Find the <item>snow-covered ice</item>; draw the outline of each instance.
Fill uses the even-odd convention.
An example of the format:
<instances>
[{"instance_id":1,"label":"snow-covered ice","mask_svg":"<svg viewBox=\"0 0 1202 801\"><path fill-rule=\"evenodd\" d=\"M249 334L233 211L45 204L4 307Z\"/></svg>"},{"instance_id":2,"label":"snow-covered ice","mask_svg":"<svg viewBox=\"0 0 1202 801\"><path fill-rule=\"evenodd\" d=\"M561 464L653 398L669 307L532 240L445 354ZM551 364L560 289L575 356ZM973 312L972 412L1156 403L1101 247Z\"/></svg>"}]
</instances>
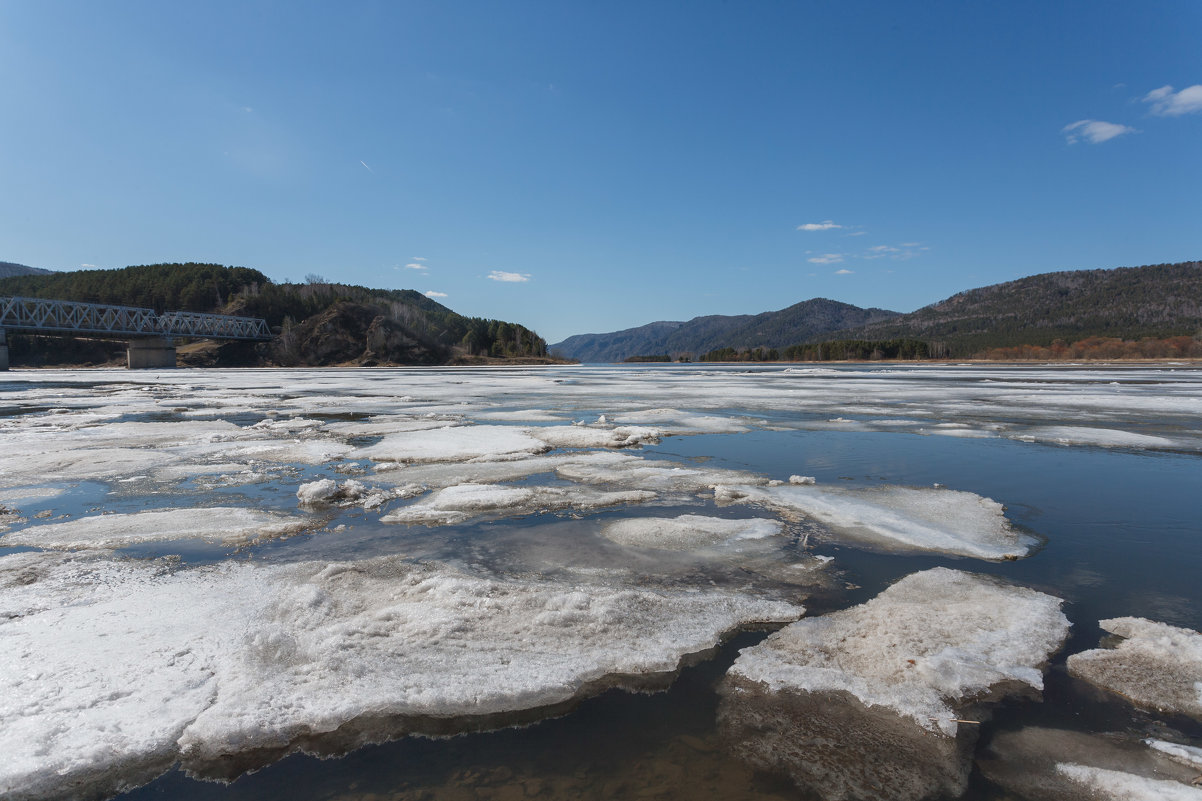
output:
<instances>
[{"instance_id":1,"label":"snow-covered ice","mask_svg":"<svg viewBox=\"0 0 1202 801\"><path fill-rule=\"evenodd\" d=\"M510 514L524 514L562 509L593 509L618 505L642 503L656 499L655 493L644 490L632 490L617 492L603 492L586 488L536 487L510 486L490 484L462 484L440 490L414 503L397 508L382 517L381 522L434 525L460 523L478 515L502 512Z\"/></svg>"},{"instance_id":2,"label":"snow-covered ice","mask_svg":"<svg viewBox=\"0 0 1202 801\"><path fill-rule=\"evenodd\" d=\"M685 655L709 649L726 632L750 622L794 620L803 610L794 605L716 590L666 592L533 581L482 579L434 565L418 567L398 557L271 565L237 560L177 571L164 562L116 561L91 553L70 558L27 551L0 558L0 736L0 790L6 797L80 795L146 780L178 759L200 773L246 768L303 740L329 736L351 743L434 724L439 732L505 722L492 716L560 704L627 676L670 673Z\"/></svg>"},{"instance_id":3,"label":"snow-covered ice","mask_svg":"<svg viewBox=\"0 0 1202 801\"><path fill-rule=\"evenodd\" d=\"M855 541L894 551L928 551L993 560L1014 559L1027 555L1037 544L1035 537L1015 530L1006 518L1001 504L970 492L941 489L887 486L858 489L830 488L802 483L769 487L717 486L714 497L720 502L760 505L794 517L800 516L818 521L831 530L835 539Z\"/></svg>"},{"instance_id":4,"label":"snow-covered ice","mask_svg":"<svg viewBox=\"0 0 1202 801\"><path fill-rule=\"evenodd\" d=\"M1042 690L1042 666L1061 645L1070 627L1055 597L976 575L940 567L908 576L863 605L790 624L758 645L742 651L725 679L720 721L738 754L757 767L788 775L800 786L826 799L876 798L884 786L892 799L917 799L940 794L957 795L967 786L970 751L979 727L961 723L961 719L980 720L977 705L1027 687L1027 692Z\"/></svg>"},{"instance_id":5,"label":"snow-covered ice","mask_svg":"<svg viewBox=\"0 0 1202 801\"><path fill-rule=\"evenodd\" d=\"M951 737L957 730L955 707L985 694L996 685L1012 681L1042 690L1041 665L1060 647L1070 627L1057 598L1025 588L1006 585L985 577L943 567L909 575L861 606L792 624L759 645L743 651L731 670L731 675L761 685L771 692L850 693L866 706L884 707L930 731Z\"/></svg>"},{"instance_id":6,"label":"snow-covered ice","mask_svg":"<svg viewBox=\"0 0 1202 801\"><path fill-rule=\"evenodd\" d=\"M1138 705L1157 710L1187 715L1202 719L1202 633L1141 618L1126 617L1103 620L1098 623L1104 630L1123 639L1114 648L1102 648L1071 655L1067 663L1070 674L1105 689L1119 694Z\"/></svg>"},{"instance_id":7,"label":"snow-covered ice","mask_svg":"<svg viewBox=\"0 0 1202 801\"><path fill-rule=\"evenodd\" d=\"M507 456L526 456L551 450L550 445L532 436L523 428L504 426L477 425L447 427L388 435L381 441L351 454L350 458L366 458L378 461L415 462L459 461L484 458L491 459Z\"/></svg>"},{"instance_id":8,"label":"snow-covered ice","mask_svg":"<svg viewBox=\"0 0 1202 801\"><path fill-rule=\"evenodd\" d=\"M733 519L688 514L670 518L627 518L607 524L602 530L602 535L612 541L625 546L671 550L689 550L733 540L761 539L781 534L782 524L777 521L759 518Z\"/></svg>"},{"instance_id":9,"label":"snow-covered ice","mask_svg":"<svg viewBox=\"0 0 1202 801\"><path fill-rule=\"evenodd\" d=\"M0 537L0 546L26 546L50 549L112 549L145 542L196 539L228 545L238 545L296 534L313 525L308 519L240 507L204 507L163 509L123 514L97 515L31 526L11 531Z\"/></svg>"},{"instance_id":10,"label":"snow-covered ice","mask_svg":"<svg viewBox=\"0 0 1202 801\"><path fill-rule=\"evenodd\" d=\"M623 448L658 442L662 435L658 429L638 426L597 427L589 426L553 426L528 429L530 435L554 448Z\"/></svg>"}]
</instances>

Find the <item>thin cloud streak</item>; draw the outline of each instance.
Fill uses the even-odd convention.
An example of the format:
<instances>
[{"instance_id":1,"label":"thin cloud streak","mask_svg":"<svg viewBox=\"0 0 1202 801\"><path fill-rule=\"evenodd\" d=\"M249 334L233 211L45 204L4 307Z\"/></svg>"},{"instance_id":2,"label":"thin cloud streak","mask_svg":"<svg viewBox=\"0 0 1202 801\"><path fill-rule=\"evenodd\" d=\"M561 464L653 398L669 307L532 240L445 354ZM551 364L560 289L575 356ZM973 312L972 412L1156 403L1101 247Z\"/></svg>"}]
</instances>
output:
<instances>
[{"instance_id":1,"label":"thin cloud streak","mask_svg":"<svg viewBox=\"0 0 1202 801\"><path fill-rule=\"evenodd\" d=\"M1129 133L1138 133L1137 129L1124 125L1102 121L1085 119L1078 121L1064 127L1060 132L1065 135L1068 144L1075 144L1083 138L1091 144L1099 144Z\"/></svg>"},{"instance_id":2,"label":"thin cloud streak","mask_svg":"<svg viewBox=\"0 0 1202 801\"><path fill-rule=\"evenodd\" d=\"M486 277L491 280L500 282L511 283L518 283L527 282L531 279L531 275L504 271L494 270Z\"/></svg>"}]
</instances>

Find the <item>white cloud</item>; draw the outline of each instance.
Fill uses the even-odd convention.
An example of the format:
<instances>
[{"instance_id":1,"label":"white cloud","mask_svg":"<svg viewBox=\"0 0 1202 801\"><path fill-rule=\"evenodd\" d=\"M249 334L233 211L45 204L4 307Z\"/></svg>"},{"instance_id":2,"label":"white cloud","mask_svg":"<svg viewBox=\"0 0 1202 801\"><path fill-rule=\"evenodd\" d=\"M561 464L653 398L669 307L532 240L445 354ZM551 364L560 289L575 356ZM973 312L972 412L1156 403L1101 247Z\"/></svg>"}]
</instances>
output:
<instances>
[{"instance_id":1,"label":"white cloud","mask_svg":"<svg viewBox=\"0 0 1202 801\"><path fill-rule=\"evenodd\" d=\"M867 235L868 231L864 231L856 231L846 234L846 236L851 236L855 237Z\"/></svg>"},{"instance_id":2,"label":"white cloud","mask_svg":"<svg viewBox=\"0 0 1202 801\"><path fill-rule=\"evenodd\" d=\"M412 257L412 261L419 262L423 262L428 260L424 257Z\"/></svg>"},{"instance_id":3,"label":"white cloud","mask_svg":"<svg viewBox=\"0 0 1202 801\"><path fill-rule=\"evenodd\" d=\"M840 229L845 227L830 220L819 223L808 223L797 226L797 230L804 231L822 231L834 229Z\"/></svg>"},{"instance_id":4,"label":"white cloud","mask_svg":"<svg viewBox=\"0 0 1202 801\"><path fill-rule=\"evenodd\" d=\"M1137 129L1127 126L1103 121L1089 120L1081 120L1064 127L1061 132L1069 144L1074 144L1082 138L1092 144L1098 144L1128 133L1137 133Z\"/></svg>"},{"instance_id":5,"label":"white cloud","mask_svg":"<svg viewBox=\"0 0 1202 801\"><path fill-rule=\"evenodd\" d=\"M428 266L420 263L412 262L414 263L408 263L403 266L408 269L423 271L428 271Z\"/></svg>"},{"instance_id":6,"label":"white cloud","mask_svg":"<svg viewBox=\"0 0 1202 801\"><path fill-rule=\"evenodd\" d=\"M808 261L815 264L833 264L842 262L844 258L843 254L833 253L822 254L822 255L809 258Z\"/></svg>"},{"instance_id":7,"label":"white cloud","mask_svg":"<svg viewBox=\"0 0 1202 801\"><path fill-rule=\"evenodd\" d=\"M928 246L924 246L921 242L905 242L894 246L886 245L878 245L870 247L860 258L867 259L878 259L887 258L893 260L907 260L913 258L930 249Z\"/></svg>"},{"instance_id":8,"label":"white cloud","mask_svg":"<svg viewBox=\"0 0 1202 801\"><path fill-rule=\"evenodd\" d=\"M82 268L91 268L93 269L97 267L95 266L97 265L84 263L79 266Z\"/></svg>"},{"instance_id":9,"label":"white cloud","mask_svg":"<svg viewBox=\"0 0 1202 801\"><path fill-rule=\"evenodd\" d=\"M848 275L853 274L854 271L844 268L835 271L834 275Z\"/></svg>"},{"instance_id":10,"label":"white cloud","mask_svg":"<svg viewBox=\"0 0 1202 801\"><path fill-rule=\"evenodd\" d=\"M424 293L426 297L431 298L445 298L449 296L445 293L432 290Z\"/></svg>"},{"instance_id":11,"label":"white cloud","mask_svg":"<svg viewBox=\"0 0 1202 801\"><path fill-rule=\"evenodd\" d=\"M1174 93L1172 85L1166 85L1150 92L1143 98L1143 102L1152 103L1151 113L1158 116L1175 116L1202 111L1202 84L1197 84Z\"/></svg>"},{"instance_id":12,"label":"white cloud","mask_svg":"<svg viewBox=\"0 0 1202 801\"><path fill-rule=\"evenodd\" d=\"M505 271L493 270L487 277L491 280L502 282L526 282L530 280L531 275Z\"/></svg>"}]
</instances>

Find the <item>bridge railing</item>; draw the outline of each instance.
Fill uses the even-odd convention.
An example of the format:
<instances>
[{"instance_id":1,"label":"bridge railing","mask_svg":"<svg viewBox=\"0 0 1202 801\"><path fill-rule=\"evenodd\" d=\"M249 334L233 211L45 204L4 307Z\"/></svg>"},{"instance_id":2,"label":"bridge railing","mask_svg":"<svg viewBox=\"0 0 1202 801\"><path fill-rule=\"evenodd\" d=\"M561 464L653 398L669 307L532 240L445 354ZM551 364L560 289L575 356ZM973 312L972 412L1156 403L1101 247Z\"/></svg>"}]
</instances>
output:
<instances>
[{"instance_id":1,"label":"bridge railing","mask_svg":"<svg viewBox=\"0 0 1202 801\"><path fill-rule=\"evenodd\" d=\"M189 312L168 312L158 317L159 327L162 333L173 336L241 339L271 339L271 333L264 319Z\"/></svg>"},{"instance_id":2,"label":"bridge railing","mask_svg":"<svg viewBox=\"0 0 1202 801\"><path fill-rule=\"evenodd\" d=\"M264 319L186 312L170 312L160 315L146 308L21 297L0 297L0 328L36 332L94 334L121 336L151 336L262 340L271 340L271 334Z\"/></svg>"}]
</instances>

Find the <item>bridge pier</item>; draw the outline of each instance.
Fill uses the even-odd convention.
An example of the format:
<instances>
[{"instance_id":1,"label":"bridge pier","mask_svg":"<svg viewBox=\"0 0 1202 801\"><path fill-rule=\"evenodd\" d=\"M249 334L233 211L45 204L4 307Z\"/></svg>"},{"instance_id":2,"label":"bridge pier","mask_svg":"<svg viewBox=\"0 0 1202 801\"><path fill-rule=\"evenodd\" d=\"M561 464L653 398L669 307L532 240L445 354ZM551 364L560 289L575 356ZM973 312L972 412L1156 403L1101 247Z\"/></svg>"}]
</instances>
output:
<instances>
[{"instance_id":1,"label":"bridge pier","mask_svg":"<svg viewBox=\"0 0 1202 801\"><path fill-rule=\"evenodd\" d=\"M9 355L6 337L6 333L4 329L0 327L0 371L7 371L9 368Z\"/></svg>"},{"instance_id":2,"label":"bridge pier","mask_svg":"<svg viewBox=\"0 0 1202 801\"><path fill-rule=\"evenodd\" d=\"M140 339L131 340L127 348L127 369L153 369L176 368L176 349L171 339L158 337L149 337Z\"/></svg>"}]
</instances>

